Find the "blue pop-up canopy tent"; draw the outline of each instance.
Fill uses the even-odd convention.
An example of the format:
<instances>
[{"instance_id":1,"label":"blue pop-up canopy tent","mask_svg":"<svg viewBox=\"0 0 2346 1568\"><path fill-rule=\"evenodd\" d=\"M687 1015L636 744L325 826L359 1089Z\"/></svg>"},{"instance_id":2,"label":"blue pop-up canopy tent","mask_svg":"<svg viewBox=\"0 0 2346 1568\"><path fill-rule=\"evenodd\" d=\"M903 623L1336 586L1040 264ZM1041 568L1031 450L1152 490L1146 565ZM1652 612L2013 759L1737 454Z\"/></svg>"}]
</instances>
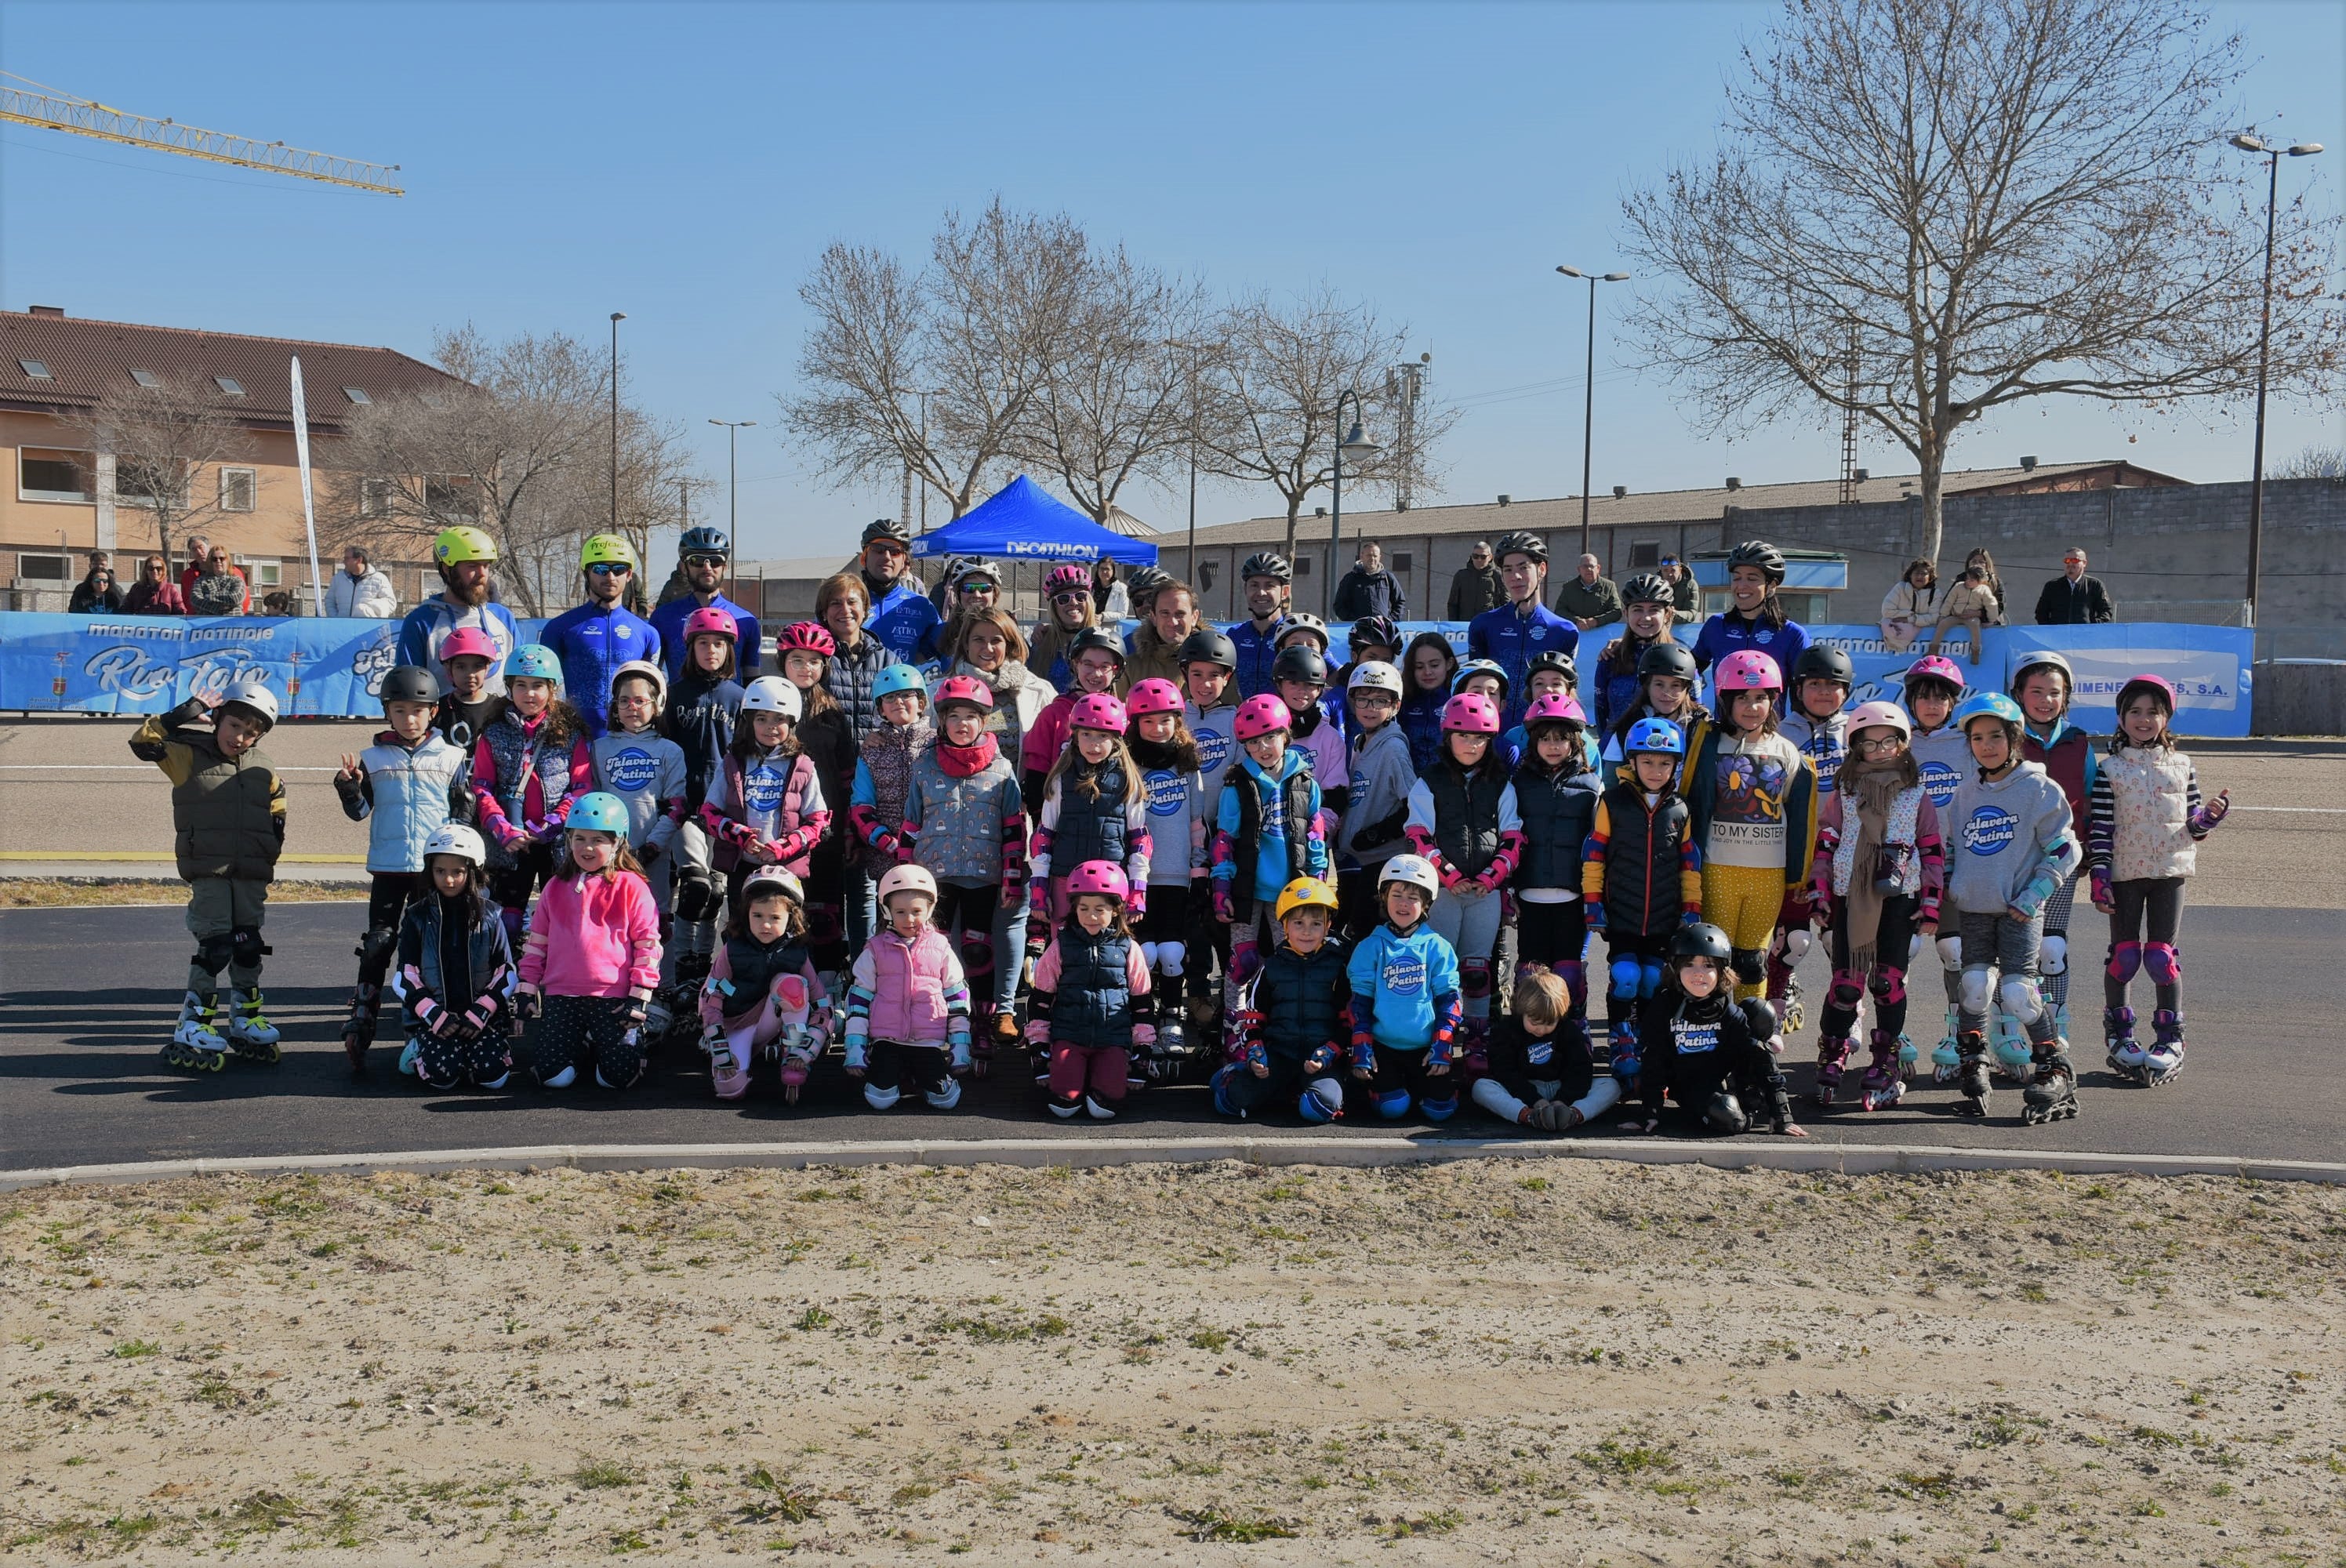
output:
<instances>
[{"instance_id":1,"label":"blue pop-up canopy tent","mask_svg":"<svg viewBox=\"0 0 2346 1568\"><path fill-rule=\"evenodd\" d=\"M1040 560L1095 561L1105 557L1129 565L1154 565L1159 557L1157 545L1121 535L1096 524L1021 474L984 503L948 524L917 538L913 553L923 557L953 556Z\"/></svg>"}]
</instances>

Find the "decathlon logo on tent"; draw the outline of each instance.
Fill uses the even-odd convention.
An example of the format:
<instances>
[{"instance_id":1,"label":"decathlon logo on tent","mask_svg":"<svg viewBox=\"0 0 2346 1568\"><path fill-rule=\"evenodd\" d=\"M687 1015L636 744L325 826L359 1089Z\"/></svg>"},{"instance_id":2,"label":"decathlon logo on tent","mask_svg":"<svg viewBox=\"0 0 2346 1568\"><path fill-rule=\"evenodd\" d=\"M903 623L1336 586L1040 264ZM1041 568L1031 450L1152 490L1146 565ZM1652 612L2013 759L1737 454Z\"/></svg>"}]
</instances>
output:
<instances>
[{"instance_id":1,"label":"decathlon logo on tent","mask_svg":"<svg viewBox=\"0 0 2346 1568\"><path fill-rule=\"evenodd\" d=\"M2016 835L2016 820L2011 812L1994 805L1984 805L1976 809L1963 827L1963 840L1967 851L1983 856L1993 856L2013 842Z\"/></svg>"},{"instance_id":2,"label":"decathlon logo on tent","mask_svg":"<svg viewBox=\"0 0 2346 1568\"><path fill-rule=\"evenodd\" d=\"M1010 557L1096 560L1100 553L1096 545L1059 543L1006 541L1000 553Z\"/></svg>"}]
</instances>

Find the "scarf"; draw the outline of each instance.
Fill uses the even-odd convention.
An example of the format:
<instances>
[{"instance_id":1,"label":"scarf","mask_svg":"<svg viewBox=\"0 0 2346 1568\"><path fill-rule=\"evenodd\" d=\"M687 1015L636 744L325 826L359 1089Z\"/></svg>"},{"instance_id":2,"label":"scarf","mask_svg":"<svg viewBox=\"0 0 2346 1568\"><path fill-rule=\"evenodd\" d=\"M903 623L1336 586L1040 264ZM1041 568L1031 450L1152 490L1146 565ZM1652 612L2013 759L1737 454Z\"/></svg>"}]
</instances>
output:
<instances>
[{"instance_id":1,"label":"scarf","mask_svg":"<svg viewBox=\"0 0 2346 1568\"><path fill-rule=\"evenodd\" d=\"M1880 921L1884 899L1877 885L1877 871L1890 811L1900 791L1907 787L1896 758L1884 761L1862 762L1853 772L1856 842L1845 900L1846 932L1851 952L1851 969L1859 974L1870 973L1875 964Z\"/></svg>"},{"instance_id":2,"label":"scarf","mask_svg":"<svg viewBox=\"0 0 2346 1568\"><path fill-rule=\"evenodd\" d=\"M935 744L934 752L942 768L950 777L967 778L987 768L997 759L998 751L994 734L983 731L977 743L965 747L954 746L940 739Z\"/></svg>"}]
</instances>

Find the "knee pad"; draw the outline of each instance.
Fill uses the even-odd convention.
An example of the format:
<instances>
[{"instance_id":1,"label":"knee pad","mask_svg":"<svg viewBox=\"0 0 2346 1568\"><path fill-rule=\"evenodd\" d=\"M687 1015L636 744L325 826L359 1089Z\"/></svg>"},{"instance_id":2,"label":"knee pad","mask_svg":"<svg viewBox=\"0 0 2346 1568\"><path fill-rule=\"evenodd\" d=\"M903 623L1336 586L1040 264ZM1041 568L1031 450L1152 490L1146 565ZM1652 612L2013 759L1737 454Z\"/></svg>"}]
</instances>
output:
<instances>
[{"instance_id":1,"label":"knee pad","mask_svg":"<svg viewBox=\"0 0 2346 1568\"><path fill-rule=\"evenodd\" d=\"M1178 941L1156 943L1156 962L1158 971L1168 979L1180 979L1184 972L1183 967L1186 955L1186 942Z\"/></svg>"},{"instance_id":2,"label":"knee pad","mask_svg":"<svg viewBox=\"0 0 2346 1568\"><path fill-rule=\"evenodd\" d=\"M1612 998L1623 1001L1635 1000L1639 993L1643 968L1635 958L1624 957L1612 960L1608 968L1609 993Z\"/></svg>"},{"instance_id":3,"label":"knee pad","mask_svg":"<svg viewBox=\"0 0 2346 1568\"><path fill-rule=\"evenodd\" d=\"M2178 983L2180 975L2179 951L2172 943L2152 942L2143 947L2142 967L2155 984L2170 985Z\"/></svg>"},{"instance_id":4,"label":"knee pad","mask_svg":"<svg viewBox=\"0 0 2346 1568\"><path fill-rule=\"evenodd\" d=\"M901 1098L901 1092L895 1087L884 1087L868 1081L863 1087L862 1094L867 1105L875 1110L884 1111L893 1108Z\"/></svg>"},{"instance_id":5,"label":"knee pad","mask_svg":"<svg viewBox=\"0 0 2346 1568\"><path fill-rule=\"evenodd\" d=\"M1864 978L1856 971L1836 970L1833 973L1827 1000L1832 1006L1854 1011L1864 994Z\"/></svg>"},{"instance_id":6,"label":"knee pad","mask_svg":"<svg viewBox=\"0 0 2346 1568\"><path fill-rule=\"evenodd\" d=\"M1160 951L1158 943L1148 942L1139 943L1144 960L1144 968L1153 972L1158 970Z\"/></svg>"},{"instance_id":7,"label":"knee pad","mask_svg":"<svg viewBox=\"0 0 2346 1568\"><path fill-rule=\"evenodd\" d=\"M1235 983L1242 983L1251 979L1260 966L1260 952L1250 937L1241 942L1234 940L1229 971L1229 978Z\"/></svg>"},{"instance_id":8,"label":"knee pad","mask_svg":"<svg viewBox=\"0 0 2346 1568\"><path fill-rule=\"evenodd\" d=\"M1994 992L1991 969L1984 965L1964 968L1961 974L1960 1004L1964 1011L1974 1013L1985 1013L1991 1006Z\"/></svg>"},{"instance_id":9,"label":"knee pad","mask_svg":"<svg viewBox=\"0 0 2346 1568\"><path fill-rule=\"evenodd\" d=\"M2040 973L2048 977L2065 973L2066 969L2066 934L2053 933L2044 936L2040 948L2039 967Z\"/></svg>"},{"instance_id":10,"label":"knee pad","mask_svg":"<svg viewBox=\"0 0 2346 1568\"><path fill-rule=\"evenodd\" d=\"M1950 935L1943 934L1935 939L1935 945L1943 969L1952 972L1961 971L1963 965L1961 939L1959 935Z\"/></svg>"},{"instance_id":11,"label":"knee pad","mask_svg":"<svg viewBox=\"0 0 2346 1568\"><path fill-rule=\"evenodd\" d=\"M1878 967L1869 984L1869 990L1878 1004L1893 1004L1904 1002L1907 996L1903 969L1885 965Z\"/></svg>"},{"instance_id":12,"label":"knee pad","mask_svg":"<svg viewBox=\"0 0 2346 1568\"><path fill-rule=\"evenodd\" d=\"M1214 1109L1219 1114L1228 1116L1241 1115L1241 1109L1229 1094L1229 1086L1238 1074L1245 1070L1239 1064L1231 1063L1215 1071L1209 1082ZM1304 1097L1306 1104L1304 1114L1309 1118L1309 1105L1311 1096L1307 1093Z\"/></svg>"},{"instance_id":13,"label":"knee pad","mask_svg":"<svg viewBox=\"0 0 2346 1568\"><path fill-rule=\"evenodd\" d=\"M1323 1077L1311 1080L1299 1100L1299 1114L1308 1122L1325 1124L1337 1120L1342 1115L1343 1091L1337 1079Z\"/></svg>"},{"instance_id":14,"label":"knee pad","mask_svg":"<svg viewBox=\"0 0 2346 1568\"><path fill-rule=\"evenodd\" d=\"M994 952L990 931L964 931L959 944L965 976L990 975L994 968Z\"/></svg>"},{"instance_id":15,"label":"knee pad","mask_svg":"<svg viewBox=\"0 0 2346 1568\"><path fill-rule=\"evenodd\" d=\"M230 934L232 946L231 960L236 966L250 968L258 967L262 957L274 951L263 939L259 927L238 927Z\"/></svg>"},{"instance_id":16,"label":"knee pad","mask_svg":"<svg viewBox=\"0 0 2346 1568\"><path fill-rule=\"evenodd\" d=\"M694 921L710 918L719 911L723 900L719 888L713 879L697 871L679 879L676 885L674 902L676 915L681 920Z\"/></svg>"},{"instance_id":17,"label":"knee pad","mask_svg":"<svg viewBox=\"0 0 2346 1568\"><path fill-rule=\"evenodd\" d=\"M232 962L234 953L233 938L229 932L200 938L190 960L192 965L216 976Z\"/></svg>"},{"instance_id":18,"label":"knee pad","mask_svg":"<svg viewBox=\"0 0 2346 1568\"><path fill-rule=\"evenodd\" d=\"M1389 1120L1397 1119L1408 1114L1412 1105L1412 1095L1405 1090L1394 1089L1381 1093L1376 1097L1376 1108L1380 1117Z\"/></svg>"},{"instance_id":19,"label":"knee pad","mask_svg":"<svg viewBox=\"0 0 2346 1568\"><path fill-rule=\"evenodd\" d=\"M2132 942L2122 942L2112 944L2106 966L2108 977L2123 983L2129 982L2139 972L2143 962L2142 944Z\"/></svg>"},{"instance_id":20,"label":"knee pad","mask_svg":"<svg viewBox=\"0 0 2346 1568\"><path fill-rule=\"evenodd\" d=\"M1783 937L1783 956L1788 964L1796 965L1804 958L1813 944L1813 933L1807 926L1799 926L1786 931Z\"/></svg>"},{"instance_id":21,"label":"knee pad","mask_svg":"<svg viewBox=\"0 0 2346 1568\"><path fill-rule=\"evenodd\" d=\"M1661 961L1656 960L1641 961L1637 994L1640 999L1648 999L1658 993L1663 977L1664 970Z\"/></svg>"},{"instance_id":22,"label":"knee pad","mask_svg":"<svg viewBox=\"0 0 2346 1568\"><path fill-rule=\"evenodd\" d=\"M1754 1039L1764 1044L1781 1033L1781 1025L1770 1003L1762 998L1749 998L1738 1004Z\"/></svg>"},{"instance_id":23,"label":"knee pad","mask_svg":"<svg viewBox=\"0 0 2346 1568\"><path fill-rule=\"evenodd\" d=\"M2036 1022L2043 1014L2043 1001L2036 982L2026 975L2008 975L2002 980L1999 994L2004 1008L2016 1022L2025 1027Z\"/></svg>"},{"instance_id":24,"label":"knee pad","mask_svg":"<svg viewBox=\"0 0 2346 1568\"><path fill-rule=\"evenodd\" d=\"M1454 1114L1458 1106L1458 1100L1454 1095L1448 1098L1441 1100L1425 1100L1422 1105L1423 1113L1428 1120L1438 1123L1446 1121Z\"/></svg>"},{"instance_id":25,"label":"knee pad","mask_svg":"<svg viewBox=\"0 0 2346 1568\"><path fill-rule=\"evenodd\" d=\"M1471 999L1487 998L1491 992L1491 968L1487 960L1468 960L1461 965L1461 986L1463 996Z\"/></svg>"},{"instance_id":26,"label":"knee pad","mask_svg":"<svg viewBox=\"0 0 2346 1568\"><path fill-rule=\"evenodd\" d=\"M957 1106L961 1098L961 1084L958 1079L948 1076L941 1086L924 1092L923 1098L928 1105L940 1110L951 1110Z\"/></svg>"},{"instance_id":27,"label":"knee pad","mask_svg":"<svg viewBox=\"0 0 2346 1568\"><path fill-rule=\"evenodd\" d=\"M1738 981L1745 984L1763 983L1766 975L1765 954L1764 950L1737 948L1732 950L1731 967Z\"/></svg>"}]
</instances>

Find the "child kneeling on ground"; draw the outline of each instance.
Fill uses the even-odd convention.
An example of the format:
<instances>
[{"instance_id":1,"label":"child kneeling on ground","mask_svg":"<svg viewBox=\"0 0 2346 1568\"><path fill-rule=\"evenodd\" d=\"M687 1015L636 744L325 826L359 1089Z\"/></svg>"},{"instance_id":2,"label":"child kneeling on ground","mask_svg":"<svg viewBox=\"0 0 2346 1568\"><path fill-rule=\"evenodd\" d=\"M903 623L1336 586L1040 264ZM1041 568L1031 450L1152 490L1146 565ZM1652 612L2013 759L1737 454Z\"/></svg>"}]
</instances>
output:
<instances>
[{"instance_id":1,"label":"child kneeling on ground","mask_svg":"<svg viewBox=\"0 0 2346 1568\"><path fill-rule=\"evenodd\" d=\"M794 875L774 865L752 870L741 889L738 909L713 956L711 972L701 988L699 1004L717 1098L737 1100L747 1093L757 1052L769 1047L782 1055L780 1074L786 1100L794 1105L823 1048L828 1011L824 985L810 954L803 886Z\"/></svg>"},{"instance_id":2,"label":"child kneeling on ground","mask_svg":"<svg viewBox=\"0 0 2346 1568\"><path fill-rule=\"evenodd\" d=\"M597 1084L607 1089L630 1088L642 1076L647 1061L641 1033L661 960L658 911L640 866L627 845L627 807L615 796L597 790L577 799L569 810L565 834L566 860L543 891L529 919L516 1003L525 1018L543 1002L543 1021L528 1036L525 1052L530 1068L546 1088L568 1088L587 1066Z\"/></svg>"},{"instance_id":3,"label":"child kneeling on ground","mask_svg":"<svg viewBox=\"0 0 2346 1568\"><path fill-rule=\"evenodd\" d=\"M1256 1110L1292 1101L1304 1121L1327 1124L1341 1115L1344 1090L1337 1073L1350 1029L1351 983L1347 973L1348 950L1331 936L1341 900L1323 880L1300 877L1285 886L1275 909L1283 939L1266 960L1235 1020L1236 1060L1218 1070L1212 1080L1214 1105L1220 1113L1243 1118Z\"/></svg>"},{"instance_id":4,"label":"child kneeling on ground","mask_svg":"<svg viewBox=\"0 0 2346 1568\"><path fill-rule=\"evenodd\" d=\"M1564 1132L1592 1120L1619 1102L1622 1085L1611 1074L1596 1075L1586 1029L1566 980L1552 972L1534 968L1522 974L1514 992L1510 1015L1495 1023L1488 1054L1488 1074L1474 1083L1471 1093L1476 1104L1504 1121L1545 1132Z\"/></svg>"},{"instance_id":5,"label":"child kneeling on ground","mask_svg":"<svg viewBox=\"0 0 2346 1568\"><path fill-rule=\"evenodd\" d=\"M510 999L516 973L501 911L484 896L486 843L476 830L461 822L441 826L423 845L421 856L431 891L407 904L396 939L397 967L391 983L404 1016L408 1037L399 1060L400 1072L417 1077L426 1088L446 1093L469 1081L486 1090L505 1087L511 1071Z\"/></svg>"},{"instance_id":6,"label":"child kneeling on ground","mask_svg":"<svg viewBox=\"0 0 2346 1568\"><path fill-rule=\"evenodd\" d=\"M884 874L877 891L885 923L854 961L849 993L845 1067L850 1076L862 1081L864 1100L874 1110L892 1109L907 1091L917 1091L934 1109L951 1110L960 1103L962 1075L971 1065L971 1003L964 972L947 938L930 921L938 901L936 881L925 868L900 864Z\"/></svg>"},{"instance_id":7,"label":"child kneeling on ground","mask_svg":"<svg viewBox=\"0 0 2346 1568\"><path fill-rule=\"evenodd\" d=\"M1719 1135L1746 1132L1765 1117L1778 1135L1805 1138L1808 1133L1794 1122L1786 1081L1766 1046L1775 1026L1772 1012L1762 998L1731 1001L1729 968L1735 951L1723 929L1699 922L1678 932L1670 940L1668 979L1641 1011L1637 1032L1647 1052L1640 1074L1647 1116L1642 1131L1659 1128L1666 1097L1675 1101L1693 1129Z\"/></svg>"},{"instance_id":8,"label":"child kneeling on ground","mask_svg":"<svg viewBox=\"0 0 2346 1568\"><path fill-rule=\"evenodd\" d=\"M1352 993L1352 1077L1368 1087L1380 1117L1397 1120L1419 1101L1428 1120L1444 1121L1457 1110L1459 1076L1454 1070L1454 1044L1463 1018L1459 963L1455 951L1424 921L1439 893L1439 874L1430 860L1405 853L1386 861L1379 891L1385 919L1352 951L1347 975Z\"/></svg>"},{"instance_id":9,"label":"child kneeling on ground","mask_svg":"<svg viewBox=\"0 0 2346 1568\"><path fill-rule=\"evenodd\" d=\"M1063 1120L1083 1112L1096 1120L1113 1119L1126 1095L1133 1046L1147 1053L1156 1044L1148 965L1142 943L1135 940L1125 911L1129 891L1124 871L1112 861L1094 859L1076 864L1062 884L1071 906L1066 920L1040 957L1035 967L1027 1039L1046 1053L1050 1110Z\"/></svg>"}]
</instances>

